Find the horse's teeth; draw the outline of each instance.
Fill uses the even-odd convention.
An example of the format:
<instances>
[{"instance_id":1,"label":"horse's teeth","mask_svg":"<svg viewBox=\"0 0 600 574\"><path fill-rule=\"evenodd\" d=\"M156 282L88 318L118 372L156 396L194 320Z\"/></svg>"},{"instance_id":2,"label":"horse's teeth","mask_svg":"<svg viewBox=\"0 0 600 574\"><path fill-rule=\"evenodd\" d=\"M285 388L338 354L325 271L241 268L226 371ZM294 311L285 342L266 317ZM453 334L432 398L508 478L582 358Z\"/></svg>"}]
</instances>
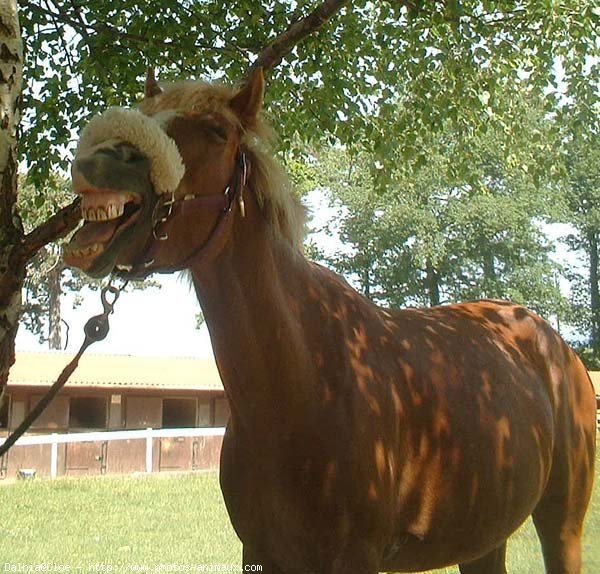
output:
<instances>
[{"instance_id":1,"label":"horse's teeth","mask_svg":"<svg viewBox=\"0 0 600 574\"><path fill-rule=\"evenodd\" d=\"M100 219L100 215L99 211L94 208L89 207L84 209L83 214L84 214L84 218L89 221L96 221Z\"/></svg>"},{"instance_id":2,"label":"horse's teeth","mask_svg":"<svg viewBox=\"0 0 600 574\"><path fill-rule=\"evenodd\" d=\"M83 210L83 215L86 220L91 221L103 221L115 219L121 216L124 212L124 204L119 205L110 203L105 207L99 206L95 208L93 207L85 207Z\"/></svg>"},{"instance_id":3,"label":"horse's teeth","mask_svg":"<svg viewBox=\"0 0 600 574\"><path fill-rule=\"evenodd\" d=\"M66 245L64 248L65 253L80 258L84 258L96 255L97 254L102 251L104 247L102 243L95 243L91 245L80 249L70 245Z\"/></svg>"},{"instance_id":4,"label":"horse's teeth","mask_svg":"<svg viewBox=\"0 0 600 574\"><path fill-rule=\"evenodd\" d=\"M108 207L108 214L109 218L113 219L118 217L119 216L117 206L113 204L109 204Z\"/></svg>"}]
</instances>

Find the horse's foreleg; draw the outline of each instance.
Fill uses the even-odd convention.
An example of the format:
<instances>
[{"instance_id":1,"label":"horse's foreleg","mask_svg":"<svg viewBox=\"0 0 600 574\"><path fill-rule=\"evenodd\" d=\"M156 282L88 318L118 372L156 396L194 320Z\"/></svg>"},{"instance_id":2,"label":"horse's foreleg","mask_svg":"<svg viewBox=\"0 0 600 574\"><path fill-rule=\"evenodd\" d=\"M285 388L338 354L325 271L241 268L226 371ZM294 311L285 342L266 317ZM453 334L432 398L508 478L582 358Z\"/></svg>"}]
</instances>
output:
<instances>
[{"instance_id":1,"label":"horse's foreleg","mask_svg":"<svg viewBox=\"0 0 600 574\"><path fill-rule=\"evenodd\" d=\"M461 574L506 574L505 560L506 554L506 541L500 547L474 561L459 565L459 567Z\"/></svg>"}]
</instances>

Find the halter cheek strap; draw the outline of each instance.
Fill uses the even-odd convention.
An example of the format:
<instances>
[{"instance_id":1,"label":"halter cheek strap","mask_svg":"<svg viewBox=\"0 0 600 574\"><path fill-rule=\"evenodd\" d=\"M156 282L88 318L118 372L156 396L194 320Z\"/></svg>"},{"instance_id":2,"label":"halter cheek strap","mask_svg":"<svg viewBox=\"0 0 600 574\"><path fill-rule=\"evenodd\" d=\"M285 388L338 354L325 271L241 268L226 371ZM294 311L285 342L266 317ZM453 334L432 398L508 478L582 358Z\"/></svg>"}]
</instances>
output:
<instances>
[{"instance_id":1,"label":"halter cheek strap","mask_svg":"<svg viewBox=\"0 0 600 574\"><path fill-rule=\"evenodd\" d=\"M185 269L201 262L210 254L212 246L221 242L236 199L243 217L245 213L243 191L249 175L250 165L245 154L242 150L238 150L232 176L228 184L222 193L206 196L189 196L176 200L172 195L168 197L161 195L154 209L152 232L141 254L130 270L124 271L118 270L116 274L128 279L142 279L155 272L168 273ZM217 211L217 217L212 229L204 242L194 249L191 254L182 260L170 265L155 265L155 259L163 244L169 239L172 229L179 217L205 213Z\"/></svg>"}]
</instances>

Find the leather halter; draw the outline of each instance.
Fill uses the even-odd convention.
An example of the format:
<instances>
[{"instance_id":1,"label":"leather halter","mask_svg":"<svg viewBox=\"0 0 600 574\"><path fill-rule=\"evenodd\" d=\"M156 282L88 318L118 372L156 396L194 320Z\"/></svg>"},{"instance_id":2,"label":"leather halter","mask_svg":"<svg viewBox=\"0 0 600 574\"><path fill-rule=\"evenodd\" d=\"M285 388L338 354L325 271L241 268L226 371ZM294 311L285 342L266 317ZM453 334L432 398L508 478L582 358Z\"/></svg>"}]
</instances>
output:
<instances>
[{"instance_id":1,"label":"leather halter","mask_svg":"<svg viewBox=\"0 0 600 574\"><path fill-rule=\"evenodd\" d=\"M126 279L142 279L155 272L162 273L169 273L185 269L199 262L206 257L211 245L215 243L224 232L236 198L237 198L243 213L244 207L242 194L249 175L249 164L245 153L240 148L236 155L234 170L227 185L222 193L205 196L199 196L189 195L176 200L173 195L166 197L162 195L155 204L152 217L153 224L151 233L141 253L130 270L116 270L115 274ZM193 250L191 254L175 264L160 266L154 266L155 258L163 242L168 240L172 227L179 216L208 211L217 211L217 218L213 227L206 240Z\"/></svg>"}]
</instances>

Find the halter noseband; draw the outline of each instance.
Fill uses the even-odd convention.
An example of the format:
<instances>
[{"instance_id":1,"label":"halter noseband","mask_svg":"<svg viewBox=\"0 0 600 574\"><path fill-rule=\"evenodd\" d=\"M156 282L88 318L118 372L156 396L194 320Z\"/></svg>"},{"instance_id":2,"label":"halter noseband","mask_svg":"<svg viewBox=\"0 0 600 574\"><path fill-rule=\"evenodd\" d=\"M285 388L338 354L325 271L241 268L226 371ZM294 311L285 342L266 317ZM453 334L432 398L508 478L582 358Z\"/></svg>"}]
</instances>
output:
<instances>
[{"instance_id":1,"label":"halter noseband","mask_svg":"<svg viewBox=\"0 0 600 574\"><path fill-rule=\"evenodd\" d=\"M126 270L117 270L115 274L127 279L142 279L155 272L168 273L185 269L205 258L211 245L223 234L235 200L237 199L243 216L245 212L243 197L243 190L246 184L249 173L249 164L245 153L240 148L236 155L234 170L227 185L222 193L205 196L188 195L180 199L175 199L174 194L160 196L154 208L152 218L152 232L141 253L130 269ZM170 232L175 220L182 215L206 212L207 209L211 211L216 210L218 214L216 221L206 240L193 250L191 254L178 263L159 267L154 265L156 256L160 248L161 243L169 239Z\"/></svg>"}]
</instances>

